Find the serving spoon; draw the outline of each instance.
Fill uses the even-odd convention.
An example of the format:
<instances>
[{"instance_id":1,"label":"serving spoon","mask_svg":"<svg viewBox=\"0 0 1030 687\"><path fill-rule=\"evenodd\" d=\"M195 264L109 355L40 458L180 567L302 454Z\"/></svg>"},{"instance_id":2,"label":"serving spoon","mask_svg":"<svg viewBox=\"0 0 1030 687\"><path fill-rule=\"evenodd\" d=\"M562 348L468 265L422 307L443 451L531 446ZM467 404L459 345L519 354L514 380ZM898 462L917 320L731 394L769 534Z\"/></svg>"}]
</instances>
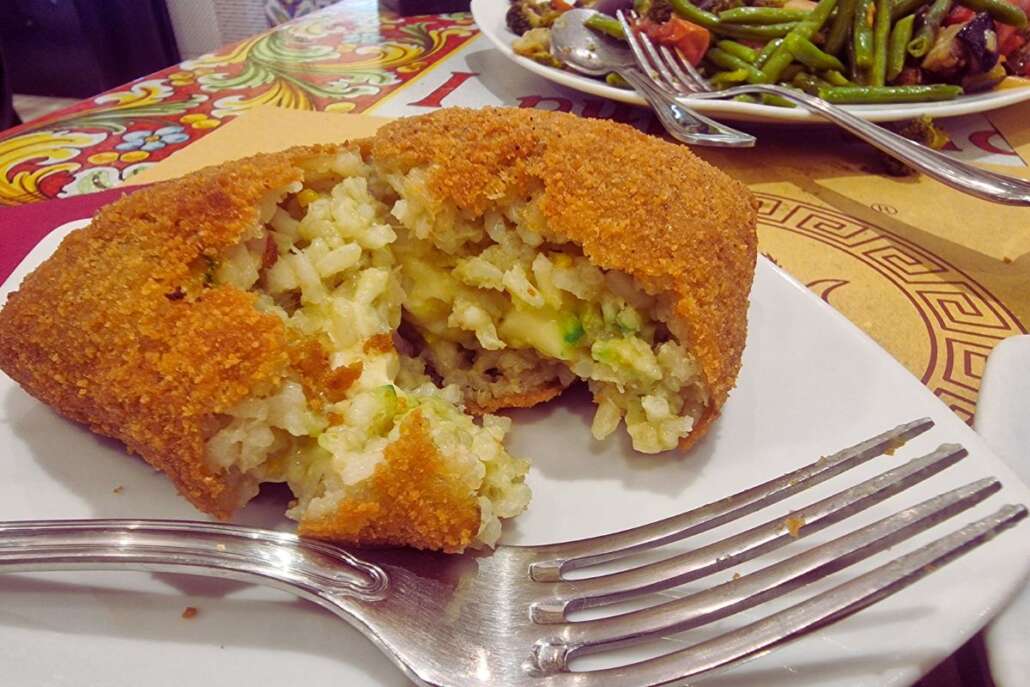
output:
<instances>
[{"instance_id":1,"label":"serving spoon","mask_svg":"<svg viewBox=\"0 0 1030 687\"><path fill-rule=\"evenodd\" d=\"M613 72L619 75L647 100L670 135L683 142L695 145L726 147L753 147L757 141L754 136L721 124L687 107L682 101L658 88L638 66L632 53L626 46L585 26L584 22L596 13L591 10L577 9L563 13L555 22L551 29L551 51L555 58L576 71L591 76L603 76Z\"/></svg>"}]
</instances>

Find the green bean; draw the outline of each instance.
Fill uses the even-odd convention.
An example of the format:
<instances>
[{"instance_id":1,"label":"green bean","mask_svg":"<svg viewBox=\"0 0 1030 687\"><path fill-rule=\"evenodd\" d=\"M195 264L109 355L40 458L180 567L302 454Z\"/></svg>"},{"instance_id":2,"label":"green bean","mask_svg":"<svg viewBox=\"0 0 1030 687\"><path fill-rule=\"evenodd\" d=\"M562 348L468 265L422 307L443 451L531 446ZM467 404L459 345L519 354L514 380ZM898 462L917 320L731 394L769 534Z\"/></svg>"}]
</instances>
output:
<instances>
[{"instance_id":1,"label":"green bean","mask_svg":"<svg viewBox=\"0 0 1030 687\"><path fill-rule=\"evenodd\" d=\"M927 54L934 42L941 25L952 7L952 0L935 0L923 17L922 25L908 45L907 50L910 55L917 58L922 58Z\"/></svg>"},{"instance_id":2,"label":"green bean","mask_svg":"<svg viewBox=\"0 0 1030 687\"><path fill-rule=\"evenodd\" d=\"M595 13L589 17L583 22L586 27L614 38L621 40L625 40L625 34L620 22L616 19L607 15L599 13Z\"/></svg>"},{"instance_id":3,"label":"green bean","mask_svg":"<svg viewBox=\"0 0 1030 687\"><path fill-rule=\"evenodd\" d=\"M825 24L836 5L837 0L820 0L807 19L799 23L791 33L795 33L808 40ZM786 41L783 42L772 53L762 68L762 79L760 83L775 83L784 69L794 60L794 56L786 46Z\"/></svg>"},{"instance_id":4,"label":"green bean","mask_svg":"<svg viewBox=\"0 0 1030 687\"><path fill-rule=\"evenodd\" d=\"M675 14L707 29L712 30L719 24L719 17L713 13L703 10L694 5L688 0L668 0Z\"/></svg>"},{"instance_id":5,"label":"green bean","mask_svg":"<svg viewBox=\"0 0 1030 687\"><path fill-rule=\"evenodd\" d=\"M822 28L829 18L837 4L837 0L820 0L807 19L801 23L805 28L804 37L809 39Z\"/></svg>"},{"instance_id":6,"label":"green bean","mask_svg":"<svg viewBox=\"0 0 1030 687\"><path fill-rule=\"evenodd\" d=\"M716 43L718 48L747 62L753 64L758 56L758 52L747 46L731 40L721 40Z\"/></svg>"},{"instance_id":7,"label":"green bean","mask_svg":"<svg viewBox=\"0 0 1030 687\"><path fill-rule=\"evenodd\" d=\"M732 100L752 104L760 104L779 107L787 107L789 108L796 107L795 103L780 96L771 94L761 94L760 98L751 95L744 94L733 97Z\"/></svg>"},{"instance_id":8,"label":"green bean","mask_svg":"<svg viewBox=\"0 0 1030 687\"><path fill-rule=\"evenodd\" d=\"M608 85L618 88L632 90L633 86L626 81L622 76L614 72L611 72L606 75L605 80Z\"/></svg>"},{"instance_id":9,"label":"green bean","mask_svg":"<svg viewBox=\"0 0 1030 687\"><path fill-rule=\"evenodd\" d=\"M797 60L814 70L827 69L844 70L844 65L837 58L824 52L806 38L795 33L791 33L784 40L784 44Z\"/></svg>"},{"instance_id":10,"label":"green bean","mask_svg":"<svg viewBox=\"0 0 1030 687\"><path fill-rule=\"evenodd\" d=\"M1028 22L1027 16L1021 8L1004 0L959 0L959 4L963 5L977 12L986 12L993 18L1001 23L1021 28L1025 27Z\"/></svg>"},{"instance_id":11,"label":"green bean","mask_svg":"<svg viewBox=\"0 0 1030 687\"><path fill-rule=\"evenodd\" d=\"M894 26L890 35L887 56L887 65L885 77L887 81L892 81L898 77L904 67L906 56L906 47L911 39L915 16L910 14L897 22Z\"/></svg>"},{"instance_id":12,"label":"green bean","mask_svg":"<svg viewBox=\"0 0 1030 687\"><path fill-rule=\"evenodd\" d=\"M826 51L831 54L837 54L844 46L851 31L857 0L839 0L837 12L826 40L825 47Z\"/></svg>"},{"instance_id":13,"label":"green bean","mask_svg":"<svg viewBox=\"0 0 1030 687\"><path fill-rule=\"evenodd\" d=\"M832 85L813 75L807 72L800 72L793 78L791 84L809 94L818 96L822 88L830 88Z\"/></svg>"},{"instance_id":14,"label":"green bean","mask_svg":"<svg viewBox=\"0 0 1030 687\"><path fill-rule=\"evenodd\" d=\"M761 96L761 104L778 107L793 108L797 107L796 103L781 96L773 94L763 93Z\"/></svg>"},{"instance_id":15,"label":"green bean","mask_svg":"<svg viewBox=\"0 0 1030 687\"><path fill-rule=\"evenodd\" d=\"M782 38L778 38L770 41L765 45L759 53L754 63L755 67L762 68L765 63L782 42Z\"/></svg>"},{"instance_id":16,"label":"green bean","mask_svg":"<svg viewBox=\"0 0 1030 687\"><path fill-rule=\"evenodd\" d=\"M811 12L805 10L787 9L768 7L737 7L717 13L719 20L724 23L743 24L770 24L805 20Z\"/></svg>"},{"instance_id":17,"label":"green bean","mask_svg":"<svg viewBox=\"0 0 1030 687\"><path fill-rule=\"evenodd\" d=\"M827 70L819 73L820 77L831 85L834 86L851 86L855 84L845 77L841 71L835 70Z\"/></svg>"},{"instance_id":18,"label":"green bean","mask_svg":"<svg viewBox=\"0 0 1030 687\"><path fill-rule=\"evenodd\" d=\"M748 78L748 71L743 69L738 70L724 71L717 72L709 78L709 82L717 89L739 84L746 82Z\"/></svg>"},{"instance_id":19,"label":"green bean","mask_svg":"<svg viewBox=\"0 0 1030 687\"><path fill-rule=\"evenodd\" d=\"M875 11L873 33L873 46L874 50L873 61L870 77L870 83L874 86L883 86L885 82L888 48L891 25L891 16L890 12L891 0L875 0Z\"/></svg>"},{"instance_id":20,"label":"green bean","mask_svg":"<svg viewBox=\"0 0 1030 687\"><path fill-rule=\"evenodd\" d=\"M838 104L859 103L872 103L927 102L953 99L963 93L963 89L959 86L943 84L932 84L928 85L831 87L821 89L819 95L829 102Z\"/></svg>"},{"instance_id":21,"label":"green bean","mask_svg":"<svg viewBox=\"0 0 1030 687\"><path fill-rule=\"evenodd\" d=\"M891 16L892 20L897 21L903 17L913 13L924 5L930 0L894 0L891 9Z\"/></svg>"},{"instance_id":22,"label":"green bean","mask_svg":"<svg viewBox=\"0 0 1030 687\"><path fill-rule=\"evenodd\" d=\"M748 74L748 80L760 77L761 71L756 68L752 65L744 60L717 47L708 49L704 58L719 67L730 70L745 70Z\"/></svg>"},{"instance_id":23,"label":"green bean","mask_svg":"<svg viewBox=\"0 0 1030 687\"><path fill-rule=\"evenodd\" d=\"M859 68L868 69L873 65L873 24L874 0L858 0L853 21L852 39L854 44L855 54L855 63Z\"/></svg>"},{"instance_id":24,"label":"green bean","mask_svg":"<svg viewBox=\"0 0 1030 687\"><path fill-rule=\"evenodd\" d=\"M760 40L783 37L799 25L797 21L775 24L757 25L718 24L710 30L714 33L740 39Z\"/></svg>"}]
</instances>

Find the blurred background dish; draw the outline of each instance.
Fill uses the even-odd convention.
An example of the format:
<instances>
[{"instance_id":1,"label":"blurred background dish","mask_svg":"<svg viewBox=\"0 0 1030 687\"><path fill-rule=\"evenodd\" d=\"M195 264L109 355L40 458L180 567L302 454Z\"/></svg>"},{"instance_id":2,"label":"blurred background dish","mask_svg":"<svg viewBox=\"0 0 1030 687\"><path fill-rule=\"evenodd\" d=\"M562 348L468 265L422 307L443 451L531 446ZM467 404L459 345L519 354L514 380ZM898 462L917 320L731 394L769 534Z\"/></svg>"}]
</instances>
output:
<instances>
[{"instance_id":1,"label":"blurred background dish","mask_svg":"<svg viewBox=\"0 0 1030 687\"><path fill-rule=\"evenodd\" d=\"M483 35L506 57L517 64L555 83L586 93L632 104L646 106L646 102L634 91L612 86L600 80L544 65L514 53L511 43L518 37L507 28L505 17L509 4L503 0L471 0L471 12ZM1030 100L1030 82L1023 86L1011 88L1004 87L986 92L960 96L954 100L940 102L879 105L848 105L843 107L868 120L878 122L900 121L927 115L935 117L946 117L983 112ZM729 100L705 100L693 102L692 107L702 113L737 121L776 123L824 123L823 119L802 110Z\"/></svg>"}]
</instances>

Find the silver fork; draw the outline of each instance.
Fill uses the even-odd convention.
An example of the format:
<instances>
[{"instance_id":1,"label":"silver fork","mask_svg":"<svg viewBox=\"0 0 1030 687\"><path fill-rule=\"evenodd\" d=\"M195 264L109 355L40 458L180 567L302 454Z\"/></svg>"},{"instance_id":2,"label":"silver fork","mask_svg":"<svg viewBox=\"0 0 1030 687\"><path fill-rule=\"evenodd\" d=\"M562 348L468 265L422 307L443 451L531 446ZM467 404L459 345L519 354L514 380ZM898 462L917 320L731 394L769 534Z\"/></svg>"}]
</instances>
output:
<instances>
[{"instance_id":1,"label":"silver fork","mask_svg":"<svg viewBox=\"0 0 1030 687\"><path fill-rule=\"evenodd\" d=\"M591 76L603 76L612 72L619 74L646 100L671 136L687 144L722 147L752 147L756 141L754 136L729 127L696 112L663 89L657 88L640 69L635 66L633 55L619 42L605 37L586 27L585 22L598 12L586 9L573 9L562 14L550 29L551 53L569 68Z\"/></svg>"},{"instance_id":2,"label":"silver fork","mask_svg":"<svg viewBox=\"0 0 1030 687\"><path fill-rule=\"evenodd\" d=\"M691 100L728 98L749 94L768 94L782 97L831 122L882 151L950 187L989 201L1015 205L1030 205L1030 182L980 169L934 150L861 118L843 108L799 90L773 84L748 84L717 90L677 51L663 45L655 46L646 34L632 30L631 23L638 19L634 11L617 12L629 45L642 71L649 76L660 89L683 97L687 105Z\"/></svg>"},{"instance_id":3,"label":"silver fork","mask_svg":"<svg viewBox=\"0 0 1030 687\"><path fill-rule=\"evenodd\" d=\"M798 589L916 535L978 503L1001 488L997 480L989 477L950 491L746 575L672 601L593 620L569 621L571 611L614 603L700 579L804 537L867 508L945 469L967 455L963 448L952 443L807 506L715 542L656 562L611 573L571 579L569 571L632 556L734 521L864 463L931 428L933 421L923 418L897 427L783 476L689 512L623 532L559 544L528 547L500 546L491 554L454 556L410 551L364 551L360 558L338 547L280 532L201 522L146 520L40 521L0 523L0 572L71 570L134 570L196 574L258 583L286 590L331 610L366 635L417 684L439 686L620 687L664 685L704 673L751 656L851 614L894 593L987 540L1028 515L1025 506L1006 505L994 513L841 584L755 622L681 650L621 667L571 672L569 662L576 657L696 628Z\"/></svg>"}]
</instances>

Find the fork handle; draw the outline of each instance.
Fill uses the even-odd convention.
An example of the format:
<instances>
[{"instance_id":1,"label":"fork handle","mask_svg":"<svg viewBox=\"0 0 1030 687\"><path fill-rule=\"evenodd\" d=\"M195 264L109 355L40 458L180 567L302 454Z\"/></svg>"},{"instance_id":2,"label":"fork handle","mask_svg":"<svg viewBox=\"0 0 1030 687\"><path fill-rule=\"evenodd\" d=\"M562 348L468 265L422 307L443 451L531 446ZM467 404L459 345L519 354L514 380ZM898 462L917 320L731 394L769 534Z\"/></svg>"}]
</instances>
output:
<instances>
[{"instance_id":1,"label":"fork handle","mask_svg":"<svg viewBox=\"0 0 1030 687\"><path fill-rule=\"evenodd\" d=\"M170 520L53 520L0 522L0 573L36 571L83 570L122 570L185 573L257 583L282 589L329 607L344 597L370 602L383 599L389 583L385 570L332 545L275 531L206 522Z\"/></svg>"},{"instance_id":2,"label":"fork handle","mask_svg":"<svg viewBox=\"0 0 1030 687\"><path fill-rule=\"evenodd\" d=\"M734 87L721 91L691 95L685 99L725 97L748 93L771 93L798 103L809 111L832 122L885 153L921 171L925 174L950 187L986 200L999 203L1025 206L1030 205L1030 182L984 170L946 155L859 117L843 108L806 93L772 85L753 84Z\"/></svg>"},{"instance_id":3,"label":"fork handle","mask_svg":"<svg viewBox=\"0 0 1030 687\"><path fill-rule=\"evenodd\" d=\"M619 69L617 73L627 81L640 95L646 99L667 131L676 139L689 144L722 147L754 147L756 140L754 136L721 124L687 107L682 101L660 89L639 69L627 66Z\"/></svg>"}]
</instances>

